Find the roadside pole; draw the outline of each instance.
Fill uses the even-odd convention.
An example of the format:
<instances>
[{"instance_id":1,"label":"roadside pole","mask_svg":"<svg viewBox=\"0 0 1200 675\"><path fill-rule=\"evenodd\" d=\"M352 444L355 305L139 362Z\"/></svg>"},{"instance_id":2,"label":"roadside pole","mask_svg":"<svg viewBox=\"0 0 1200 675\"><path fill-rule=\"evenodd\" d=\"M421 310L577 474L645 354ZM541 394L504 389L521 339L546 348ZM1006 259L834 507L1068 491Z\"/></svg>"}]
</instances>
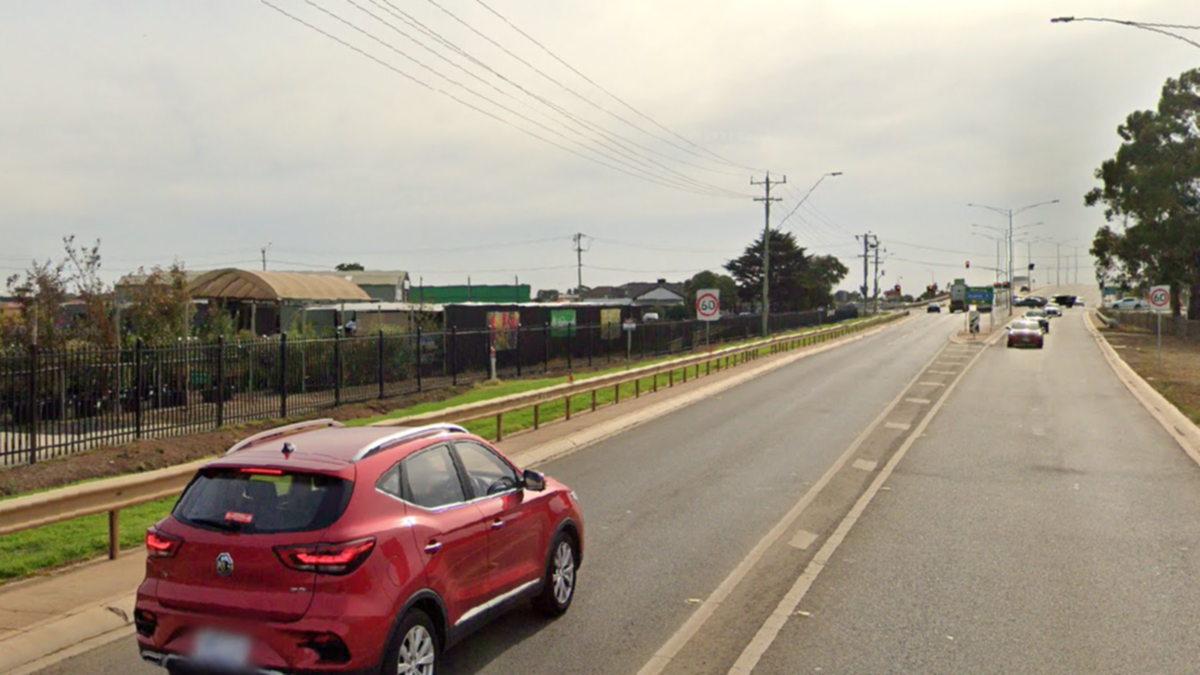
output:
<instances>
[{"instance_id":1,"label":"roadside pole","mask_svg":"<svg viewBox=\"0 0 1200 675\"><path fill-rule=\"evenodd\" d=\"M1166 285L1159 285L1151 287L1149 296L1151 308L1155 311L1157 323L1157 341L1158 363L1159 370L1162 371L1162 315L1164 311L1169 311L1171 300L1170 287Z\"/></svg>"},{"instance_id":2,"label":"roadside pole","mask_svg":"<svg viewBox=\"0 0 1200 675\"><path fill-rule=\"evenodd\" d=\"M720 320L720 308L719 289L701 289L697 291L695 308L697 319L703 322L706 326L705 333L705 346L706 350L710 349L709 336L710 338L710 325L712 321Z\"/></svg>"}]
</instances>

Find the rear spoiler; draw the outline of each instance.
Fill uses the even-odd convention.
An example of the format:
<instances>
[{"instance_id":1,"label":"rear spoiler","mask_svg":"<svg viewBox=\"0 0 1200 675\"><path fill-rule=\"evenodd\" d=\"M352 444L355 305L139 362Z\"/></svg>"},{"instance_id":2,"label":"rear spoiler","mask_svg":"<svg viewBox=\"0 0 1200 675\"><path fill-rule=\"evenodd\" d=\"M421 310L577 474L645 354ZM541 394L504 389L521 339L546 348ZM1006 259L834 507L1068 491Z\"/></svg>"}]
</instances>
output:
<instances>
[{"instance_id":1,"label":"rear spoiler","mask_svg":"<svg viewBox=\"0 0 1200 675\"><path fill-rule=\"evenodd\" d=\"M345 427L342 423L330 418L304 421L267 430L251 436L239 442L226 451L225 457L236 452L256 445L262 442L322 428Z\"/></svg>"}]
</instances>

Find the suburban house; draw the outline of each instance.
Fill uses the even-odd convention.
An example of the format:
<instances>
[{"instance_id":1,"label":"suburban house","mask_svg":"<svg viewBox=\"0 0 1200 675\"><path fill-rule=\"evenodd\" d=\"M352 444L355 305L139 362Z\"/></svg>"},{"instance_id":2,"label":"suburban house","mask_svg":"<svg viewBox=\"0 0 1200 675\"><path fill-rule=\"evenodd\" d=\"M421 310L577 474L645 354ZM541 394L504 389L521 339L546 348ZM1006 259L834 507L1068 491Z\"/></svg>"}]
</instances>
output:
<instances>
[{"instance_id":1,"label":"suburban house","mask_svg":"<svg viewBox=\"0 0 1200 675\"><path fill-rule=\"evenodd\" d=\"M658 279L655 283L641 282L633 282L618 286L601 286L586 290L581 295L581 301L612 300L623 299L634 305L649 306L663 306L682 305L685 301L686 294L683 283L669 283L664 279Z\"/></svg>"}]
</instances>

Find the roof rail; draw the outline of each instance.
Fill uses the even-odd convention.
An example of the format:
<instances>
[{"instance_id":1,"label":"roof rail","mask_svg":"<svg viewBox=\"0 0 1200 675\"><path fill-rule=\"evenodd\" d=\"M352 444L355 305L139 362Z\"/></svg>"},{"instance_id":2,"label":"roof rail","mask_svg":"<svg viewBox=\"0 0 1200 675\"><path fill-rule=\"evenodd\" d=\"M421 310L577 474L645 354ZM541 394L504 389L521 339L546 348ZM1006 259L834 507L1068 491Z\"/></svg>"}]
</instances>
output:
<instances>
[{"instance_id":1,"label":"roof rail","mask_svg":"<svg viewBox=\"0 0 1200 675\"><path fill-rule=\"evenodd\" d=\"M342 423L330 418L304 421L270 429L251 436L240 441L230 448L224 455L229 455L241 450L251 447L265 441L321 428L344 427Z\"/></svg>"},{"instance_id":2,"label":"roof rail","mask_svg":"<svg viewBox=\"0 0 1200 675\"><path fill-rule=\"evenodd\" d=\"M372 442L358 451L350 461L357 462L398 443L438 433L468 433L466 429L459 425L446 423L439 423L418 427L408 428L393 434L383 437Z\"/></svg>"}]
</instances>

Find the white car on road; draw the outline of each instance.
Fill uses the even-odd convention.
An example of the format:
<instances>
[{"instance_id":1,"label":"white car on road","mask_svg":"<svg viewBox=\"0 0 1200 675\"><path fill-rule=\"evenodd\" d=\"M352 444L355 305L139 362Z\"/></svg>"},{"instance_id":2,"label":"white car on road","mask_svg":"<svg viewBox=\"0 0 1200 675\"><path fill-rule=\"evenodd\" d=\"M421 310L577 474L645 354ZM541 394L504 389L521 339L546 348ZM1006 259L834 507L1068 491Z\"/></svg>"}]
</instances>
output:
<instances>
[{"instance_id":1,"label":"white car on road","mask_svg":"<svg viewBox=\"0 0 1200 675\"><path fill-rule=\"evenodd\" d=\"M1148 308L1148 304L1135 297L1127 297L1116 301L1110 306L1114 309L1121 310L1136 310Z\"/></svg>"}]
</instances>

